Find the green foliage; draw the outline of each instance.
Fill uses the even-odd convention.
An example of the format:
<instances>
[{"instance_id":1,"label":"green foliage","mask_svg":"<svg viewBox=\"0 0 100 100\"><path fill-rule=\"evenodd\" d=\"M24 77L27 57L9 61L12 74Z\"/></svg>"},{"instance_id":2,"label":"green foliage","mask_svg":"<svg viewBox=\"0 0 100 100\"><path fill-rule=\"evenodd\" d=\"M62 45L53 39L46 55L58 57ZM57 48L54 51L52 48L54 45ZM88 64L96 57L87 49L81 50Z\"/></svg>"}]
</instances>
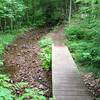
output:
<instances>
[{"instance_id":1,"label":"green foliage","mask_svg":"<svg viewBox=\"0 0 100 100\"><path fill-rule=\"evenodd\" d=\"M96 100L100 100L100 98L96 98Z\"/></svg>"},{"instance_id":2,"label":"green foliage","mask_svg":"<svg viewBox=\"0 0 100 100\"><path fill-rule=\"evenodd\" d=\"M20 82L15 84L15 88L16 90L20 90L24 88L28 87L29 83L27 82Z\"/></svg>"},{"instance_id":3,"label":"green foliage","mask_svg":"<svg viewBox=\"0 0 100 100\"><path fill-rule=\"evenodd\" d=\"M76 3L81 3L80 9L80 13L82 18L89 22L92 20L93 20L97 18L99 18L100 12L100 10L97 9L100 9L100 0L76 0Z\"/></svg>"},{"instance_id":4,"label":"green foliage","mask_svg":"<svg viewBox=\"0 0 100 100\"><path fill-rule=\"evenodd\" d=\"M42 65L44 69L48 70L51 69L51 65L52 57L52 51L51 47L48 46L48 47L43 48L43 49L40 55L42 61L43 61Z\"/></svg>"},{"instance_id":5,"label":"green foliage","mask_svg":"<svg viewBox=\"0 0 100 100\"><path fill-rule=\"evenodd\" d=\"M48 99L50 100L56 100L56 98L54 97L52 98Z\"/></svg>"},{"instance_id":6,"label":"green foliage","mask_svg":"<svg viewBox=\"0 0 100 100\"><path fill-rule=\"evenodd\" d=\"M63 12L61 8L63 7L63 3L65 2L62 2L62 4L60 0L42 0L44 1L38 0L39 1L33 0L28 1L26 0L0 0L0 30L5 31L8 29L10 29L11 30L20 28L20 27L25 25L29 26L40 27L45 25L52 24L54 25L58 23L59 21L63 16Z\"/></svg>"},{"instance_id":7,"label":"green foliage","mask_svg":"<svg viewBox=\"0 0 100 100\"><path fill-rule=\"evenodd\" d=\"M75 23L73 26L73 24L66 28L68 29L65 29L65 34L68 38L69 39L68 43L70 50L73 54L73 56L80 67L78 68L82 69L85 69L85 71L95 72L94 73L98 76L96 77L100 77L100 71L99 73L100 65L100 30L99 26L100 28L99 20L95 20L88 22L86 20L82 20L82 21L79 22L81 23ZM78 33L78 36L77 35L78 31L80 33L83 32L84 33L81 38L77 38L79 35ZM85 31L80 31L83 30Z\"/></svg>"},{"instance_id":8,"label":"green foliage","mask_svg":"<svg viewBox=\"0 0 100 100\"><path fill-rule=\"evenodd\" d=\"M98 0L76 0L76 2L88 3L95 3L100 1Z\"/></svg>"},{"instance_id":9,"label":"green foliage","mask_svg":"<svg viewBox=\"0 0 100 100\"><path fill-rule=\"evenodd\" d=\"M11 90L8 90L10 89L0 87L0 100L14 100L12 94L11 95Z\"/></svg>"},{"instance_id":10,"label":"green foliage","mask_svg":"<svg viewBox=\"0 0 100 100\"><path fill-rule=\"evenodd\" d=\"M44 38L39 41L39 44L42 49L42 52L40 53L40 57L42 61L42 67L46 70L50 70L51 69L52 55L52 43L53 43L52 39L47 37L48 38Z\"/></svg>"},{"instance_id":11,"label":"green foliage","mask_svg":"<svg viewBox=\"0 0 100 100\"><path fill-rule=\"evenodd\" d=\"M0 24L2 30L5 30L9 28L12 30L14 26L14 22L16 22L16 20L18 24L19 23L19 19L23 17L22 16L26 13L24 11L26 8L22 1L22 0L21 1L17 0L19 1L13 0L1 0L0 3L0 9L1 7L0 12L0 18L1 24L0 22L1 26ZM2 23L5 22L5 25Z\"/></svg>"},{"instance_id":12,"label":"green foliage","mask_svg":"<svg viewBox=\"0 0 100 100\"><path fill-rule=\"evenodd\" d=\"M42 9L38 9L40 10L35 11L34 16L34 25L37 26L41 26L45 24L45 20L44 11L43 13Z\"/></svg>"},{"instance_id":13,"label":"green foliage","mask_svg":"<svg viewBox=\"0 0 100 100\"><path fill-rule=\"evenodd\" d=\"M3 88L9 88L9 87L13 85L9 84L9 80L11 80L5 75L0 74L0 87Z\"/></svg>"},{"instance_id":14,"label":"green foliage","mask_svg":"<svg viewBox=\"0 0 100 100\"><path fill-rule=\"evenodd\" d=\"M3 66L4 65L3 60L0 60L0 66Z\"/></svg>"},{"instance_id":15,"label":"green foliage","mask_svg":"<svg viewBox=\"0 0 100 100\"><path fill-rule=\"evenodd\" d=\"M0 53L1 55L4 49L3 44L0 44Z\"/></svg>"},{"instance_id":16,"label":"green foliage","mask_svg":"<svg viewBox=\"0 0 100 100\"><path fill-rule=\"evenodd\" d=\"M73 25L75 26L69 26L71 27L67 28L65 32L67 33L65 33L68 38L71 39L83 39L84 38L84 34L85 34L83 29L81 27L77 26Z\"/></svg>"},{"instance_id":17,"label":"green foliage","mask_svg":"<svg viewBox=\"0 0 100 100\"><path fill-rule=\"evenodd\" d=\"M14 97L11 93L12 93L11 86L12 88L12 84L9 83L10 79L5 75L0 74L0 100L13 100L13 96Z\"/></svg>"},{"instance_id":18,"label":"green foliage","mask_svg":"<svg viewBox=\"0 0 100 100\"><path fill-rule=\"evenodd\" d=\"M29 98L31 98L31 100L46 100L46 98L42 95L44 94L43 91L38 90L37 88L31 89L32 88L27 88L26 90L25 88L25 93L16 100L23 100Z\"/></svg>"},{"instance_id":19,"label":"green foliage","mask_svg":"<svg viewBox=\"0 0 100 100\"><path fill-rule=\"evenodd\" d=\"M25 82L20 82L15 84L11 84L9 81L11 80L5 75L0 74L0 100L23 100L27 99L31 100L29 99L34 100L46 100L46 97L44 95L45 91L42 91L36 88L29 88L29 83ZM14 94L17 93L14 91L19 90L19 91L23 89L23 94L18 96L19 95Z\"/></svg>"},{"instance_id":20,"label":"green foliage","mask_svg":"<svg viewBox=\"0 0 100 100\"><path fill-rule=\"evenodd\" d=\"M52 43L53 43L51 38L43 38L43 39L39 41L39 44L41 48L44 48L50 45L52 45Z\"/></svg>"},{"instance_id":21,"label":"green foliage","mask_svg":"<svg viewBox=\"0 0 100 100\"><path fill-rule=\"evenodd\" d=\"M2 56L3 50L4 52L4 48L2 44L0 44L0 56L1 56ZM0 58L0 66L4 65L3 64L3 62L2 57L1 57Z\"/></svg>"}]
</instances>

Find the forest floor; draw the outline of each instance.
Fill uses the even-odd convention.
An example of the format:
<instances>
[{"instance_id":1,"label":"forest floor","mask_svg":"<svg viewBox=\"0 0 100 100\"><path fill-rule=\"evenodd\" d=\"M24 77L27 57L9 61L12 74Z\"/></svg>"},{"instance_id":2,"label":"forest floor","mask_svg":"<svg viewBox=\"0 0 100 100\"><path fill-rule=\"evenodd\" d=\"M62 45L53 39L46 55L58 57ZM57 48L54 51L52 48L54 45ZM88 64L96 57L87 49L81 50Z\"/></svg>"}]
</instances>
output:
<instances>
[{"instance_id":1,"label":"forest floor","mask_svg":"<svg viewBox=\"0 0 100 100\"><path fill-rule=\"evenodd\" d=\"M5 69L4 71L9 74L10 74L11 78L11 79L14 83L21 82L29 82L31 87L37 87L39 89L45 90L47 91L45 95L45 96L50 97L52 96L52 73L53 72L44 70L41 66L42 61L40 59L39 54L41 51L41 49L38 43L38 42L42 37L43 36L50 31L50 28L41 28L43 29L31 30L31 31L26 33L19 37L11 44L6 47L4 55L4 59ZM90 86L91 84L93 85L97 85L98 84L100 80L95 80L98 81L94 83L95 79L92 75L88 74L85 74L85 84L90 88L94 86ZM62 37L57 37L59 33L58 33L60 29L62 33L63 32L62 25L61 28L58 29L57 32L54 32L53 37L54 40L61 38ZM59 41L54 44L56 44L60 46ZM100 92L97 91L97 88L96 90L96 94L100 93ZM94 93L94 91L95 89L92 89ZM61 41L63 41L64 42L62 38ZM92 83L90 81L92 80ZM89 83L90 85L88 85Z\"/></svg>"},{"instance_id":2,"label":"forest floor","mask_svg":"<svg viewBox=\"0 0 100 100\"><path fill-rule=\"evenodd\" d=\"M43 35L49 32L49 28L44 28L46 29L42 29L32 30L29 32L17 38L13 43L13 44L7 46L6 50L5 51L4 56L5 72L7 72L9 75L10 73L11 79L14 83L19 82L29 82L31 85L31 87L36 87L43 90L47 90L47 93L45 95L48 97L50 97L52 93L52 84L51 86L52 78L51 71L47 71L42 68L41 65L41 61L39 57L39 53L41 52L41 48L39 47L38 42Z\"/></svg>"}]
</instances>

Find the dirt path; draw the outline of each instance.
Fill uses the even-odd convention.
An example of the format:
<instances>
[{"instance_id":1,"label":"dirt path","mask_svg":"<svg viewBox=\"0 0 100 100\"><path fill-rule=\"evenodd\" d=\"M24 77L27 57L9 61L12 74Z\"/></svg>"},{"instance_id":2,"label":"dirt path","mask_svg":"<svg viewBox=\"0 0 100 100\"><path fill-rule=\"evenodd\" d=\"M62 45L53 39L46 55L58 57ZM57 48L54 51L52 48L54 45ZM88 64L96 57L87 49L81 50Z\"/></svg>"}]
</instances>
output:
<instances>
[{"instance_id":1,"label":"dirt path","mask_svg":"<svg viewBox=\"0 0 100 100\"><path fill-rule=\"evenodd\" d=\"M82 82L82 78L81 75L80 75L75 63L68 49L64 44L64 39L63 30L62 28L59 32L55 33L52 34L52 35L54 42L53 46L52 47L52 78L53 90L53 94L57 99L58 100L94 100L94 99L89 92L85 86L83 80Z\"/></svg>"},{"instance_id":2,"label":"dirt path","mask_svg":"<svg viewBox=\"0 0 100 100\"><path fill-rule=\"evenodd\" d=\"M40 53L41 49L38 45L38 41L42 36L43 34L48 32L49 28L45 29L34 30L25 34L22 36L17 38L15 42L11 45L10 45L7 47L5 52L4 57L5 69L6 67L5 71L10 74L11 78L14 82L19 82L23 81L26 82L30 82L34 88L35 87L36 87L40 89L48 90L47 94L45 95L50 96L51 94L51 80L52 76L51 78L51 73L50 71L46 71L42 69L41 64L41 60L39 58L38 54Z\"/></svg>"}]
</instances>

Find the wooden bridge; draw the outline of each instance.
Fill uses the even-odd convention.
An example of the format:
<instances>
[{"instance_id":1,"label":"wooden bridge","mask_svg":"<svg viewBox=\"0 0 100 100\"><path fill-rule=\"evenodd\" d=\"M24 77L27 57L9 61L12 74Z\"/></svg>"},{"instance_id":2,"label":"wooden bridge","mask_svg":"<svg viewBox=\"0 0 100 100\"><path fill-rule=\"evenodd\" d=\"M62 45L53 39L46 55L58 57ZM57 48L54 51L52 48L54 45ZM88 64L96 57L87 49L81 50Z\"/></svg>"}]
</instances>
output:
<instances>
[{"instance_id":1,"label":"wooden bridge","mask_svg":"<svg viewBox=\"0 0 100 100\"><path fill-rule=\"evenodd\" d=\"M53 37L54 43L52 47L52 76L53 92L53 96L55 96L57 100L94 100L90 93L88 91L84 84L84 82L82 80L81 76L73 59L68 49L63 43L64 38L63 34L60 33L64 31L61 31L55 34L53 34Z\"/></svg>"}]
</instances>

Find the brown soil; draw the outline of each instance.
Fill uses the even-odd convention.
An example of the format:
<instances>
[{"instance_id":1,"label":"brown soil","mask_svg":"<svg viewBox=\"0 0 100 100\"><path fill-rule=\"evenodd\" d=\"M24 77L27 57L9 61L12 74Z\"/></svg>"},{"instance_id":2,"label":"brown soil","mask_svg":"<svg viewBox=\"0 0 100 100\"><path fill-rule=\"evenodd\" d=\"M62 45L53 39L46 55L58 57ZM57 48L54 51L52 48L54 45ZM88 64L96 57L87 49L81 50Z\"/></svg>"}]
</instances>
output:
<instances>
[{"instance_id":1,"label":"brown soil","mask_svg":"<svg viewBox=\"0 0 100 100\"><path fill-rule=\"evenodd\" d=\"M52 86L51 82L52 78L51 71L47 71L43 69L42 70L41 63L41 59L40 61L38 53L39 54L41 50L41 49L38 44L39 39L45 34L43 33L46 33L50 30L47 28L43 29L32 30L21 36L16 39L15 42L7 47L5 53L4 52L4 57L5 71L10 74L11 78L14 82L20 82L22 81L31 83L33 87L36 87L40 89L47 90L48 92L46 94L47 97L50 97L51 95Z\"/></svg>"}]
</instances>

